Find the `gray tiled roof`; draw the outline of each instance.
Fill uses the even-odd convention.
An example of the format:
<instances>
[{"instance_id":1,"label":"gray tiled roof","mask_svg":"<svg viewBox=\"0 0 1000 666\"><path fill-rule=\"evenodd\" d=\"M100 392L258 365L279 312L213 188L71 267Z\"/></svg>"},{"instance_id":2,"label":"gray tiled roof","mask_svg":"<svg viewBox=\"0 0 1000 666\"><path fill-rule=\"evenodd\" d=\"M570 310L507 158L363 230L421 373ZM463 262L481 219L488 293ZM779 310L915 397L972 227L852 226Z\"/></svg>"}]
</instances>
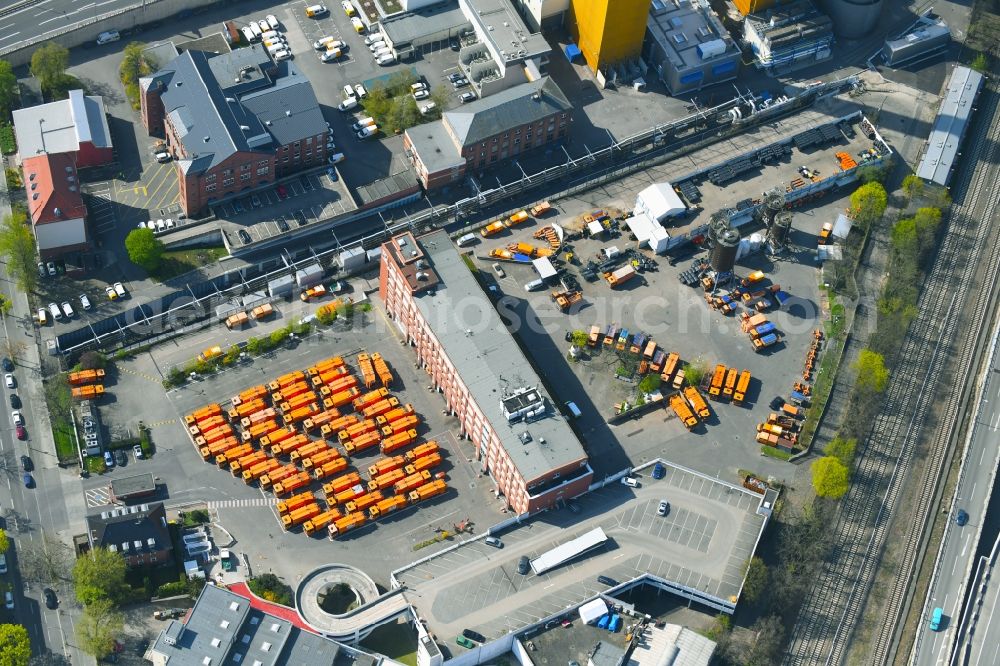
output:
<instances>
[{"instance_id":1,"label":"gray tiled roof","mask_svg":"<svg viewBox=\"0 0 1000 666\"><path fill-rule=\"evenodd\" d=\"M927 149L916 170L916 176L943 186L947 185L963 136L969 125L975 100L982 86L984 78L981 74L967 67L957 66L953 71L949 79L942 103L927 142Z\"/></svg>"},{"instance_id":2,"label":"gray tiled roof","mask_svg":"<svg viewBox=\"0 0 1000 666\"><path fill-rule=\"evenodd\" d=\"M137 507L121 507L111 513L86 516L94 547L112 548L128 555L172 549L170 536L165 524L165 509L162 503L156 502L148 505L146 510L142 510ZM128 549L123 548L123 544L128 544ZM154 544L148 543L151 538ZM140 542L137 547L134 542ZM134 513L131 509L137 509Z\"/></svg>"},{"instance_id":3,"label":"gray tiled roof","mask_svg":"<svg viewBox=\"0 0 1000 666\"><path fill-rule=\"evenodd\" d=\"M555 82L550 77L544 77L539 80L518 85L470 103L457 110L446 112L444 118L462 145L468 146L500 133L507 129L537 121L556 112L571 110L572 106Z\"/></svg>"}]
</instances>

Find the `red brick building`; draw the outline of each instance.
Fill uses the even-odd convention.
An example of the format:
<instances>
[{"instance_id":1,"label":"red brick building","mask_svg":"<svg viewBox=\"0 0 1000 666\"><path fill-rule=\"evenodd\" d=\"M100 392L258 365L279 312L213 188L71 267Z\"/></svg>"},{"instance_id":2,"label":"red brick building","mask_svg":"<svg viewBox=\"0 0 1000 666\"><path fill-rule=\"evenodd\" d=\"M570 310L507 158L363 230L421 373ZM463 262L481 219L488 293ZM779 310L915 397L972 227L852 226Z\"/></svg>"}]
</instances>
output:
<instances>
[{"instance_id":1,"label":"red brick building","mask_svg":"<svg viewBox=\"0 0 1000 666\"><path fill-rule=\"evenodd\" d=\"M535 81L518 85L444 113L441 121L415 126L404 131L404 148L425 188L432 189L462 179L468 170L475 172L494 164L567 137L572 120L571 115L572 106L553 80L546 76Z\"/></svg>"},{"instance_id":2,"label":"red brick building","mask_svg":"<svg viewBox=\"0 0 1000 666\"><path fill-rule=\"evenodd\" d=\"M186 214L195 215L210 205L269 184L289 174L327 163L329 133L310 82L290 61L275 63L259 45L222 54L190 50L179 55L163 69L140 80L141 119L149 134L164 138L178 170L181 204Z\"/></svg>"},{"instance_id":3,"label":"red brick building","mask_svg":"<svg viewBox=\"0 0 1000 666\"><path fill-rule=\"evenodd\" d=\"M80 190L73 152L53 154L45 154L24 159L22 165L30 219L32 224L40 258L48 260L69 252L87 249L89 245L86 222L87 211Z\"/></svg>"},{"instance_id":4,"label":"red brick building","mask_svg":"<svg viewBox=\"0 0 1000 666\"><path fill-rule=\"evenodd\" d=\"M72 154L77 168L102 165L113 161L114 154L107 114L102 97L85 95L82 90L71 90L67 99L27 108L15 110L13 116L19 154L21 161L44 154Z\"/></svg>"},{"instance_id":5,"label":"red brick building","mask_svg":"<svg viewBox=\"0 0 1000 666\"><path fill-rule=\"evenodd\" d=\"M389 315L414 349L416 358L446 402L448 410L459 419L462 434L472 441L483 470L492 478L497 493L516 514L533 513L585 492L594 476L582 444L541 387L541 381L443 230L416 239L408 232L383 243L380 271L380 293Z\"/></svg>"}]
</instances>

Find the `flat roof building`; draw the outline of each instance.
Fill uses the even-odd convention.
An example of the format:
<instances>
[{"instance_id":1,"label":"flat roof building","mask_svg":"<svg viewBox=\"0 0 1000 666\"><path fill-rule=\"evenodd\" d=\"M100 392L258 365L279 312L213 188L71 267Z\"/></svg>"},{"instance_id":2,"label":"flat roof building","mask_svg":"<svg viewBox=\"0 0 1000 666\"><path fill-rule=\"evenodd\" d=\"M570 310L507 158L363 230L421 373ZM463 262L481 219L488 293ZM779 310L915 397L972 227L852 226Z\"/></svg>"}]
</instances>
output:
<instances>
[{"instance_id":1,"label":"flat roof building","mask_svg":"<svg viewBox=\"0 0 1000 666\"><path fill-rule=\"evenodd\" d=\"M627 62L638 58L642 48L651 0L571 0L567 20L569 30L592 72L603 71L607 66Z\"/></svg>"},{"instance_id":2,"label":"flat roof building","mask_svg":"<svg viewBox=\"0 0 1000 666\"><path fill-rule=\"evenodd\" d=\"M496 491L516 514L533 513L586 491L594 475L581 443L544 390L539 377L443 230L422 236L418 242L408 231L383 244L379 291L389 315L415 349L418 364L425 369L443 395L449 412L459 419L462 435L472 441L483 471L492 477Z\"/></svg>"},{"instance_id":3,"label":"flat roof building","mask_svg":"<svg viewBox=\"0 0 1000 666\"><path fill-rule=\"evenodd\" d=\"M653 0L646 22L646 38L643 53L672 94L680 94L733 79L737 76L741 59L741 51L705 0L687 0L675 3L668 0Z\"/></svg>"},{"instance_id":4,"label":"flat roof building","mask_svg":"<svg viewBox=\"0 0 1000 666\"><path fill-rule=\"evenodd\" d=\"M411 52L425 45L454 38L472 29L472 24L457 3L445 2L422 7L418 9L386 17L379 22L379 29L386 39L387 44L393 49L401 59L405 59Z\"/></svg>"},{"instance_id":5,"label":"flat roof building","mask_svg":"<svg viewBox=\"0 0 1000 666\"><path fill-rule=\"evenodd\" d=\"M820 12L810 0L797 0L789 4L776 6L762 13L747 16L744 22L744 39L750 46L756 58L756 67L769 72L784 73L803 66L828 59L832 54L831 48L834 39L833 22L827 15Z\"/></svg>"},{"instance_id":6,"label":"flat roof building","mask_svg":"<svg viewBox=\"0 0 1000 666\"><path fill-rule=\"evenodd\" d=\"M526 82L537 80L546 74L551 47L541 34L530 30L509 0L459 0L459 6L469 21L478 39L478 43L460 48L459 66L482 98Z\"/></svg>"},{"instance_id":7,"label":"flat roof building","mask_svg":"<svg viewBox=\"0 0 1000 666\"><path fill-rule=\"evenodd\" d=\"M19 156L22 160L46 154L73 153L77 167L84 167L105 164L114 159L112 141L103 97L86 95L80 90L71 90L67 99L12 111Z\"/></svg>"},{"instance_id":8,"label":"flat roof building","mask_svg":"<svg viewBox=\"0 0 1000 666\"><path fill-rule=\"evenodd\" d=\"M111 491L112 499L116 501L125 501L137 498L146 497L152 495L156 492L156 485L154 477L151 473L146 473L127 477L124 477L112 480L110 487Z\"/></svg>"},{"instance_id":9,"label":"flat roof building","mask_svg":"<svg viewBox=\"0 0 1000 666\"><path fill-rule=\"evenodd\" d=\"M916 175L925 180L943 186L947 186L962 141L970 123L974 105L984 82L983 75L967 67L957 65L949 78L942 102L933 127L927 141L925 152L916 170Z\"/></svg>"}]
</instances>

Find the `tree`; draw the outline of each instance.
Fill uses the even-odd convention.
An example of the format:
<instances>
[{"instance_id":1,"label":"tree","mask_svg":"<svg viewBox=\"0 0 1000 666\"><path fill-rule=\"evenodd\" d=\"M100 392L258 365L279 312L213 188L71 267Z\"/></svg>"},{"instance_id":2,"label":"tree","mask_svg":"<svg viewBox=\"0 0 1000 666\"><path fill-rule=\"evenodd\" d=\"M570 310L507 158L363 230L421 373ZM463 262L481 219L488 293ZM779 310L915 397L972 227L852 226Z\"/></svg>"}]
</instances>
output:
<instances>
[{"instance_id":1,"label":"tree","mask_svg":"<svg viewBox=\"0 0 1000 666\"><path fill-rule=\"evenodd\" d=\"M0 294L0 313L5 314L3 315L9 314L13 304L12 300L5 295Z\"/></svg>"},{"instance_id":2,"label":"tree","mask_svg":"<svg viewBox=\"0 0 1000 666\"><path fill-rule=\"evenodd\" d=\"M52 586L53 582L67 580L67 573L72 565L72 550L61 541L46 534L41 540L20 540L18 550L18 562L21 575L26 582L35 583L41 583Z\"/></svg>"},{"instance_id":3,"label":"tree","mask_svg":"<svg viewBox=\"0 0 1000 666\"><path fill-rule=\"evenodd\" d=\"M0 529L0 553L4 553L8 550L9 546L9 539L4 529Z\"/></svg>"},{"instance_id":4,"label":"tree","mask_svg":"<svg viewBox=\"0 0 1000 666\"><path fill-rule=\"evenodd\" d=\"M586 347L589 337L585 331L581 330L574 330L571 334L572 345L581 349Z\"/></svg>"},{"instance_id":5,"label":"tree","mask_svg":"<svg viewBox=\"0 0 1000 666\"><path fill-rule=\"evenodd\" d=\"M707 367L704 361L699 358L692 363L686 364L683 367L685 382L691 386L699 386L707 371Z\"/></svg>"},{"instance_id":6,"label":"tree","mask_svg":"<svg viewBox=\"0 0 1000 666\"><path fill-rule=\"evenodd\" d=\"M825 456L813 462L811 466L812 480L815 493L819 496L833 499L837 499L843 496L849 488L849 470L839 459L833 456Z\"/></svg>"},{"instance_id":7,"label":"tree","mask_svg":"<svg viewBox=\"0 0 1000 666\"><path fill-rule=\"evenodd\" d=\"M233 345L226 353L223 359L223 364L230 365L236 361L240 357L241 350L238 345Z\"/></svg>"},{"instance_id":8,"label":"tree","mask_svg":"<svg viewBox=\"0 0 1000 666\"><path fill-rule=\"evenodd\" d=\"M26 629L23 625L10 624L0 624L0 666L27 666L31 658L31 651L30 640Z\"/></svg>"},{"instance_id":9,"label":"tree","mask_svg":"<svg viewBox=\"0 0 1000 666\"><path fill-rule=\"evenodd\" d=\"M93 351L87 351L82 354L80 358L80 365L82 370L97 369L106 369L107 359L102 353Z\"/></svg>"},{"instance_id":10,"label":"tree","mask_svg":"<svg viewBox=\"0 0 1000 666\"><path fill-rule=\"evenodd\" d=\"M252 578L248 582L248 586L253 593L271 602L282 604L288 606L292 606L292 589L277 576L271 573L268 573Z\"/></svg>"},{"instance_id":11,"label":"tree","mask_svg":"<svg viewBox=\"0 0 1000 666\"><path fill-rule=\"evenodd\" d=\"M850 198L852 217L858 224L866 228L880 219L884 213L887 206L887 194L883 186L877 182L869 182L857 188Z\"/></svg>"},{"instance_id":12,"label":"tree","mask_svg":"<svg viewBox=\"0 0 1000 666\"><path fill-rule=\"evenodd\" d=\"M18 83L12 67L10 63L4 60L0 60L0 121L7 122L11 117L12 111L17 104L19 96Z\"/></svg>"},{"instance_id":13,"label":"tree","mask_svg":"<svg viewBox=\"0 0 1000 666\"><path fill-rule=\"evenodd\" d=\"M154 72L156 68L156 62L144 53L145 44L137 41L129 43L123 50L123 59L119 67L119 76L133 109L137 110L141 107L138 82L141 77L146 76Z\"/></svg>"},{"instance_id":14,"label":"tree","mask_svg":"<svg viewBox=\"0 0 1000 666\"><path fill-rule=\"evenodd\" d=\"M922 195L924 188L924 181L914 174L909 174L902 181L901 187L907 198L911 200Z\"/></svg>"},{"instance_id":15,"label":"tree","mask_svg":"<svg viewBox=\"0 0 1000 666\"><path fill-rule=\"evenodd\" d=\"M853 365L853 369L858 373L856 384L860 389L873 393L880 393L884 391L889 377L889 371L885 366L883 356L869 349L862 349L857 360Z\"/></svg>"},{"instance_id":16,"label":"tree","mask_svg":"<svg viewBox=\"0 0 1000 666\"><path fill-rule=\"evenodd\" d=\"M262 343L260 339L256 337L249 337L246 342L246 349L248 353L255 356L260 354L262 351Z\"/></svg>"},{"instance_id":17,"label":"tree","mask_svg":"<svg viewBox=\"0 0 1000 666\"><path fill-rule=\"evenodd\" d=\"M648 374L640 381L637 388L640 393L645 394L651 393L659 388L661 384L661 377L657 374Z\"/></svg>"},{"instance_id":18,"label":"tree","mask_svg":"<svg viewBox=\"0 0 1000 666\"><path fill-rule=\"evenodd\" d=\"M64 47L53 42L48 42L31 54L30 72L38 80L43 92L51 98L60 96L60 92L77 80L65 73L69 63L69 51Z\"/></svg>"},{"instance_id":19,"label":"tree","mask_svg":"<svg viewBox=\"0 0 1000 666\"><path fill-rule=\"evenodd\" d=\"M124 626L124 620L123 616L109 599L99 599L85 607L84 611L77 624L76 633L81 648L91 655L98 659L102 659L110 654L114 648L116 637L122 630Z\"/></svg>"},{"instance_id":20,"label":"tree","mask_svg":"<svg viewBox=\"0 0 1000 666\"><path fill-rule=\"evenodd\" d=\"M767 587L769 576L768 568L761 558L754 557L750 559L743 587L743 597L750 602L757 600Z\"/></svg>"},{"instance_id":21,"label":"tree","mask_svg":"<svg viewBox=\"0 0 1000 666\"><path fill-rule=\"evenodd\" d=\"M925 258L936 245L937 233L941 223L942 217L942 210L932 207L921 207L916 212L913 219L919 247L921 261Z\"/></svg>"},{"instance_id":22,"label":"tree","mask_svg":"<svg viewBox=\"0 0 1000 666\"><path fill-rule=\"evenodd\" d=\"M852 466L854 459L857 443L857 439L853 438L847 438L835 437L825 448L826 455L835 457L848 469Z\"/></svg>"},{"instance_id":23,"label":"tree","mask_svg":"<svg viewBox=\"0 0 1000 666\"><path fill-rule=\"evenodd\" d=\"M76 596L83 605L90 605L104 599L114 602L119 601L127 588L125 577L127 565L121 553L103 548L96 548L78 558L73 568L73 577Z\"/></svg>"},{"instance_id":24,"label":"tree","mask_svg":"<svg viewBox=\"0 0 1000 666\"><path fill-rule=\"evenodd\" d=\"M743 663L747 666L767 666L780 662L779 658L784 638L785 630L780 618L775 615L770 615L755 622L750 629L754 636L746 650Z\"/></svg>"},{"instance_id":25,"label":"tree","mask_svg":"<svg viewBox=\"0 0 1000 666\"><path fill-rule=\"evenodd\" d=\"M153 230L145 228L131 230L125 240L125 246L131 261L149 272L155 271L161 263L163 253L165 249L162 241L155 237Z\"/></svg>"},{"instance_id":26,"label":"tree","mask_svg":"<svg viewBox=\"0 0 1000 666\"><path fill-rule=\"evenodd\" d=\"M987 73L989 66L989 60L987 55L983 52L979 52L972 61L969 66L972 69L981 73Z\"/></svg>"},{"instance_id":27,"label":"tree","mask_svg":"<svg viewBox=\"0 0 1000 666\"><path fill-rule=\"evenodd\" d=\"M20 290L26 293L35 291L38 283L37 260L35 240L26 215L23 209L14 209L10 214L6 215L0 228L0 253L7 265L7 272L17 285Z\"/></svg>"}]
</instances>

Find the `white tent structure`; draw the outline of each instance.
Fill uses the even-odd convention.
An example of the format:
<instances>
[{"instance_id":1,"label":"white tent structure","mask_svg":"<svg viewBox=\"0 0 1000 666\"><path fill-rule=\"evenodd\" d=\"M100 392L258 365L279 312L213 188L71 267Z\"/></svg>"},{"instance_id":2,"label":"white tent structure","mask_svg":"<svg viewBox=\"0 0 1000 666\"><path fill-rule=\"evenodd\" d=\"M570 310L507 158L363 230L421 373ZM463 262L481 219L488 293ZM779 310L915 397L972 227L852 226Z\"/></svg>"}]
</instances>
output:
<instances>
[{"instance_id":1,"label":"white tent structure","mask_svg":"<svg viewBox=\"0 0 1000 666\"><path fill-rule=\"evenodd\" d=\"M644 212L633 216L625 221L626 225L636 237L640 247L647 246L657 254L663 254L668 248L670 236L660 223L652 219Z\"/></svg>"},{"instance_id":2,"label":"white tent structure","mask_svg":"<svg viewBox=\"0 0 1000 666\"><path fill-rule=\"evenodd\" d=\"M644 214L656 222L662 222L668 218L682 214L687 210L684 204L669 182L652 184L639 192L634 210L635 215Z\"/></svg>"},{"instance_id":3,"label":"white tent structure","mask_svg":"<svg viewBox=\"0 0 1000 666\"><path fill-rule=\"evenodd\" d=\"M578 610L581 621L588 624L597 620L604 615L608 613L608 606L602 598L597 598L580 606Z\"/></svg>"},{"instance_id":4,"label":"white tent structure","mask_svg":"<svg viewBox=\"0 0 1000 666\"><path fill-rule=\"evenodd\" d=\"M846 240L853 225L853 221L842 213L838 215L831 232L831 236L842 240Z\"/></svg>"},{"instance_id":5,"label":"white tent structure","mask_svg":"<svg viewBox=\"0 0 1000 666\"><path fill-rule=\"evenodd\" d=\"M539 275L541 279L546 280L556 276L557 272L548 257L542 257L533 260L532 263L534 268Z\"/></svg>"}]
</instances>

